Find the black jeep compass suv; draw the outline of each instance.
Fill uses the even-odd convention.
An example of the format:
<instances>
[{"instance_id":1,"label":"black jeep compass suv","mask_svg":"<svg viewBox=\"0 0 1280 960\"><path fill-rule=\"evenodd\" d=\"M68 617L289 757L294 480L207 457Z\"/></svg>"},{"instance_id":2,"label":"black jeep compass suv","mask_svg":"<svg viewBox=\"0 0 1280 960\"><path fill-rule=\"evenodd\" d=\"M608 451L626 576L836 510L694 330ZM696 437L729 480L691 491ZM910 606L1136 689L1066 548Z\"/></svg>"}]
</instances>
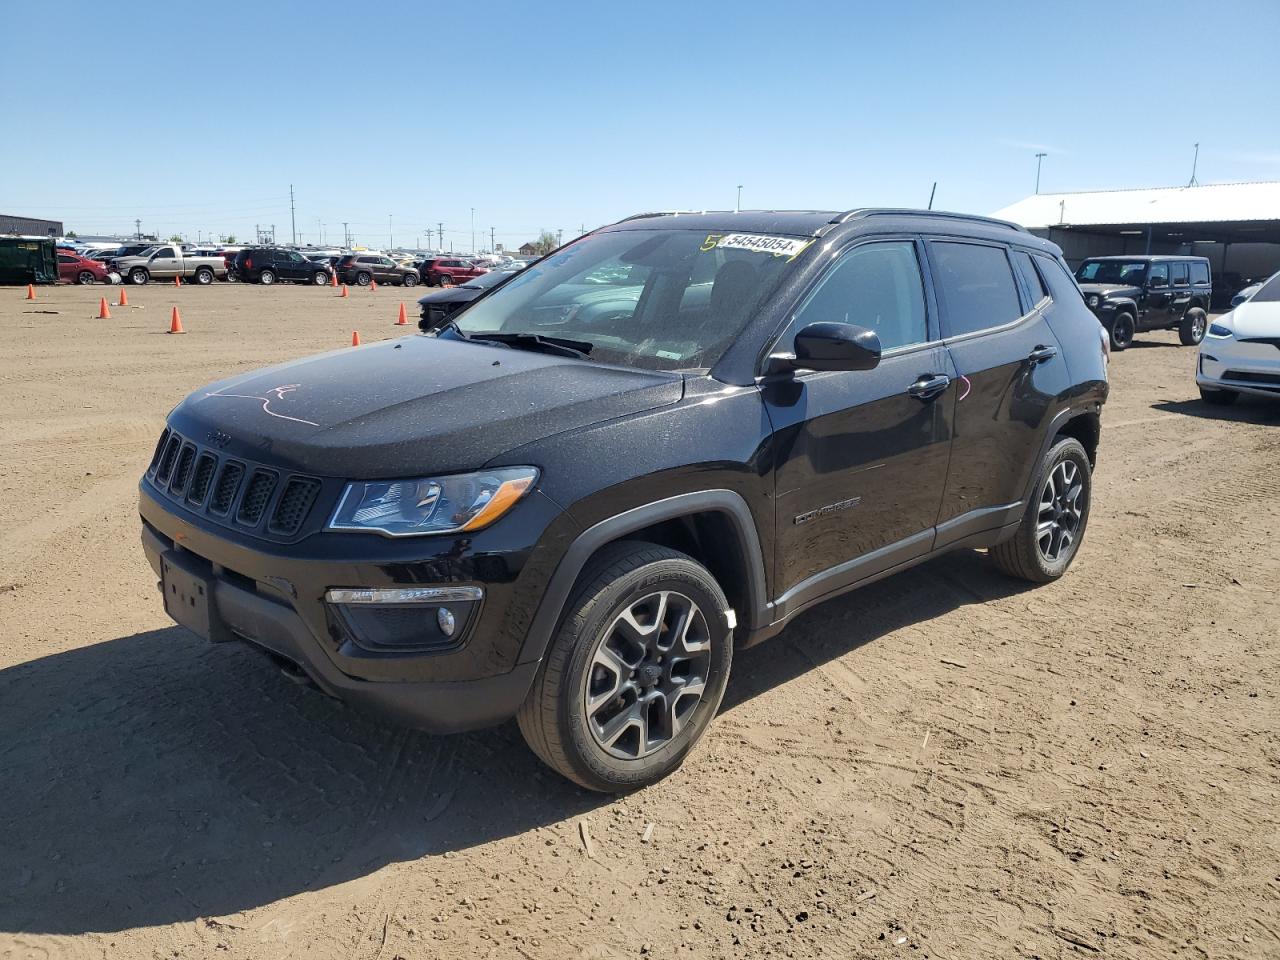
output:
<instances>
[{"instance_id":1,"label":"black jeep compass suv","mask_svg":"<svg viewBox=\"0 0 1280 960\"><path fill-rule=\"evenodd\" d=\"M1062 576L1079 548L1089 516L1092 466L1107 389L1106 340L1055 246L1005 222L934 212L865 209L846 212L763 212L639 215L576 239L470 304L441 329L241 375L198 391L174 409L139 488L144 544L172 618L207 638L248 640L327 693L431 731L458 731L516 718L533 751L559 772L590 789L623 790L653 782L676 768L709 725L725 690L734 650L772 636L812 605L952 549L983 547L1008 574L1042 583Z\"/></svg>"}]
</instances>

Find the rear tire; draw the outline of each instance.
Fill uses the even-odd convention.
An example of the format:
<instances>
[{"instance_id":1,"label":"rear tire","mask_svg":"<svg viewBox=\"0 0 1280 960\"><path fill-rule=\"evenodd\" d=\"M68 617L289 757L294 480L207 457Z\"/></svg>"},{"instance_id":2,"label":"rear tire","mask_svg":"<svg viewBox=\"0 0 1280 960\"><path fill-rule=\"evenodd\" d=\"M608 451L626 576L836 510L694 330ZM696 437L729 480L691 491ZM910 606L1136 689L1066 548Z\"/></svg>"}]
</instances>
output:
<instances>
[{"instance_id":1,"label":"rear tire","mask_svg":"<svg viewBox=\"0 0 1280 960\"><path fill-rule=\"evenodd\" d=\"M78 275L77 280L80 285L93 285L96 278L92 272L86 270L80 272Z\"/></svg>"},{"instance_id":2,"label":"rear tire","mask_svg":"<svg viewBox=\"0 0 1280 960\"><path fill-rule=\"evenodd\" d=\"M1208 323L1206 312L1199 308L1191 308L1186 311L1178 327L1180 343L1184 345L1199 345L1204 338Z\"/></svg>"},{"instance_id":3,"label":"rear tire","mask_svg":"<svg viewBox=\"0 0 1280 960\"><path fill-rule=\"evenodd\" d=\"M445 274L440 276L439 281L439 285L442 287L453 284L455 279L450 275Z\"/></svg>"},{"instance_id":4,"label":"rear tire","mask_svg":"<svg viewBox=\"0 0 1280 960\"><path fill-rule=\"evenodd\" d=\"M273 271L268 269L261 270L259 282L263 285L271 285L275 283L276 277Z\"/></svg>"},{"instance_id":5,"label":"rear tire","mask_svg":"<svg viewBox=\"0 0 1280 960\"><path fill-rule=\"evenodd\" d=\"M371 283L373 278L369 272L361 272L357 273L355 279L358 286L367 286Z\"/></svg>"},{"instance_id":6,"label":"rear tire","mask_svg":"<svg viewBox=\"0 0 1280 960\"><path fill-rule=\"evenodd\" d=\"M596 573L578 587L516 719L531 749L552 769L587 789L605 792L627 791L650 785L675 771L705 731L720 705L732 662L732 636L724 593L710 572L687 555L653 544L630 541L612 545L591 561Z\"/></svg>"},{"instance_id":7,"label":"rear tire","mask_svg":"<svg viewBox=\"0 0 1280 960\"><path fill-rule=\"evenodd\" d=\"M194 278L196 283L200 285L208 285L212 283L214 279L214 275L211 269L206 267L202 267L197 270Z\"/></svg>"},{"instance_id":8,"label":"rear tire","mask_svg":"<svg viewBox=\"0 0 1280 960\"><path fill-rule=\"evenodd\" d=\"M1217 406L1227 406L1235 403L1239 397L1239 393L1231 390L1203 387L1199 388L1201 398L1205 403Z\"/></svg>"},{"instance_id":9,"label":"rear tire","mask_svg":"<svg viewBox=\"0 0 1280 960\"><path fill-rule=\"evenodd\" d=\"M1091 467L1086 451L1078 440L1068 437L1057 440L1045 457L1033 495L1015 535L1010 539L991 548L990 555L999 569L1008 575L1036 583L1046 583L1057 579L1065 573L1077 552L1086 530L1091 500Z\"/></svg>"},{"instance_id":10,"label":"rear tire","mask_svg":"<svg viewBox=\"0 0 1280 960\"><path fill-rule=\"evenodd\" d=\"M1121 312L1115 316L1109 329L1112 351L1123 351L1132 344L1136 328L1133 315L1127 312Z\"/></svg>"}]
</instances>

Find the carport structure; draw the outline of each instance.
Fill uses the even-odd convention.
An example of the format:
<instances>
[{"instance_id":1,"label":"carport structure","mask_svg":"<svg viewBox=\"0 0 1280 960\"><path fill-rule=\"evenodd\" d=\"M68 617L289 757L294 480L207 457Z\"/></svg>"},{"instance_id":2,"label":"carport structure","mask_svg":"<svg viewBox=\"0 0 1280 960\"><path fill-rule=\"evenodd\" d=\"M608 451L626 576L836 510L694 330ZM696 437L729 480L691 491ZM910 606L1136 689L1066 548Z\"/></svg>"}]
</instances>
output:
<instances>
[{"instance_id":1,"label":"carport structure","mask_svg":"<svg viewBox=\"0 0 1280 960\"><path fill-rule=\"evenodd\" d=\"M1014 222L1059 245L1073 268L1086 257L1135 254L1190 254L1209 258L1213 273L1215 305L1224 305L1235 291L1280 269L1280 181L1033 195L994 213L996 217Z\"/></svg>"}]
</instances>

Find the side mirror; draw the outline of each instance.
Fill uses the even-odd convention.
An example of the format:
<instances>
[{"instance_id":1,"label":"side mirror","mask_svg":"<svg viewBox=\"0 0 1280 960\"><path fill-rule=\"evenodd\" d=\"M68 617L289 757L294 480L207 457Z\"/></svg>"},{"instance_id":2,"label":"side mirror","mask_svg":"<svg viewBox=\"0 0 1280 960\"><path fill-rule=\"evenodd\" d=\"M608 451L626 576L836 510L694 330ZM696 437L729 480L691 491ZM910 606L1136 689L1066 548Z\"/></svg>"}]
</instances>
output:
<instances>
[{"instance_id":1,"label":"side mirror","mask_svg":"<svg viewBox=\"0 0 1280 960\"><path fill-rule=\"evenodd\" d=\"M878 336L873 330L851 324L835 322L818 322L805 326L794 337L794 354L775 354L769 357L766 373L775 373L787 370L841 371L857 371L874 369L879 363L883 351Z\"/></svg>"}]
</instances>

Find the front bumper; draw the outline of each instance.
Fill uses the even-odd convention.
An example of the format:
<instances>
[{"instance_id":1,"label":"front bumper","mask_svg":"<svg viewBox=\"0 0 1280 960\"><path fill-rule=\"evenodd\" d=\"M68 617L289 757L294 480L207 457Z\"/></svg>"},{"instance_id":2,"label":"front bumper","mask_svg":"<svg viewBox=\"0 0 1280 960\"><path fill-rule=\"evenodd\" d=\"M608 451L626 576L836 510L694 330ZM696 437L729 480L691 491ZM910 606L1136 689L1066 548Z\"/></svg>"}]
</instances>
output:
<instances>
[{"instance_id":1,"label":"front bumper","mask_svg":"<svg viewBox=\"0 0 1280 960\"><path fill-rule=\"evenodd\" d=\"M454 732L497 724L515 715L533 680L539 662L516 663L533 610L551 567L528 548L504 549L493 528L473 535L468 543L448 542L450 538L424 538L417 544L374 537L321 534L290 546L256 541L204 523L159 498L144 480L140 486L143 549L159 577L164 563L176 564L207 585L208 633L211 639L243 639L295 664L324 692L416 728L437 732ZM469 583L484 586L485 598L467 619L456 646L435 652L389 650L355 643L332 606L325 603L325 590L336 587L418 586ZM523 522L506 526L506 539L537 538L559 509L536 493L520 504L504 522L524 510ZM407 550L453 553L412 561Z\"/></svg>"},{"instance_id":2,"label":"front bumper","mask_svg":"<svg viewBox=\"0 0 1280 960\"><path fill-rule=\"evenodd\" d=\"M1231 339L1205 338L1198 355L1196 381L1198 386L1280 398L1280 348L1273 343Z\"/></svg>"}]
</instances>

